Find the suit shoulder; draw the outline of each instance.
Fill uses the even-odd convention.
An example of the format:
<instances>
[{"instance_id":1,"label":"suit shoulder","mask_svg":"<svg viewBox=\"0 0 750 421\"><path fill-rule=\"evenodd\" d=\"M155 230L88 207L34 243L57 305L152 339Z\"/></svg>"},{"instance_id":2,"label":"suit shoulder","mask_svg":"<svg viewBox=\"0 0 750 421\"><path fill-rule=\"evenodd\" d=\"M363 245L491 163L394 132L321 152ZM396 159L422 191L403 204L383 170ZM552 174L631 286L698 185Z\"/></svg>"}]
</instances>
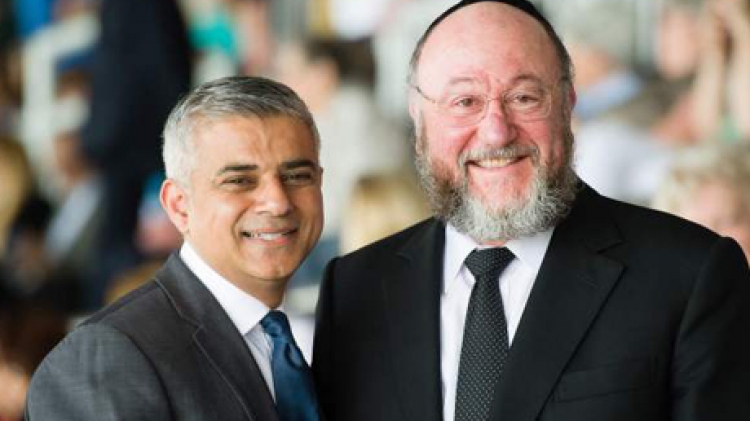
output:
<instances>
[{"instance_id":1,"label":"suit shoulder","mask_svg":"<svg viewBox=\"0 0 750 421\"><path fill-rule=\"evenodd\" d=\"M128 293L114 302L104 307L93 314L83 323L86 324L98 323L108 321L122 317L132 311L134 307L138 307L149 301L158 300L161 293L159 286L152 279Z\"/></svg>"},{"instance_id":2,"label":"suit shoulder","mask_svg":"<svg viewBox=\"0 0 750 421\"><path fill-rule=\"evenodd\" d=\"M118 300L95 313L81 324L81 326L100 325L110 326L122 332L131 337L136 337L153 329L163 329L164 325L169 323L169 313L175 313L169 310L172 306L166 292L155 280L151 280Z\"/></svg>"},{"instance_id":3,"label":"suit shoulder","mask_svg":"<svg viewBox=\"0 0 750 421\"><path fill-rule=\"evenodd\" d=\"M117 418L126 419L165 419L169 417L166 394L160 381L156 369L148 355L133 341L119 330L105 324L89 324L78 327L72 332L48 354L32 376L27 397L27 419L75 419L79 420L114 419L113 408L121 408Z\"/></svg>"}]
</instances>

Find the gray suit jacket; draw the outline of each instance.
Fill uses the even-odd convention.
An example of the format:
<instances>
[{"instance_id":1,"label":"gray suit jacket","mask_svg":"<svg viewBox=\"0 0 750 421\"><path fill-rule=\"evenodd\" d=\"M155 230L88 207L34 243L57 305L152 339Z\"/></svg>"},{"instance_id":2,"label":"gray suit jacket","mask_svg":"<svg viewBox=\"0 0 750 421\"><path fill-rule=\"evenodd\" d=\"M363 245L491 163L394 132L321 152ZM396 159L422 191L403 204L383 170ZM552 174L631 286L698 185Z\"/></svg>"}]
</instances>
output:
<instances>
[{"instance_id":1,"label":"gray suit jacket","mask_svg":"<svg viewBox=\"0 0 750 421\"><path fill-rule=\"evenodd\" d=\"M273 400L256 363L244 340L215 298L177 256L173 255L153 280L113 305L102 310L78 327L49 354L33 376L27 400L26 420L129 420L235 420L278 421Z\"/></svg>"}]
</instances>

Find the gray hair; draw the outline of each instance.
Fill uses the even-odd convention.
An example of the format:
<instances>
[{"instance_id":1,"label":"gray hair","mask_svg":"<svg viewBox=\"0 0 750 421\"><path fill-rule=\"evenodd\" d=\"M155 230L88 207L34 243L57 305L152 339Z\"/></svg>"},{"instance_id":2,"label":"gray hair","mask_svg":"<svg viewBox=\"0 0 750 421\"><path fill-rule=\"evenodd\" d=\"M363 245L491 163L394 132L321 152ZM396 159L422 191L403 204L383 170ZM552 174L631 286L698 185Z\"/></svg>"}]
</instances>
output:
<instances>
[{"instance_id":1,"label":"gray hair","mask_svg":"<svg viewBox=\"0 0 750 421\"><path fill-rule=\"evenodd\" d=\"M320 140L318 131L309 109L294 91L282 84L269 79L258 77L233 76L210 81L199 86L179 101L168 117L163 134L163 158L167 177L189 186L189 178L196 158L192 152L193 145L192 132L197 123L234 116L263 118L280 116L289 117L302 123L310 130L314 140L316 153L320 151Z\"/></svg>"},{"instance_id":2,"label":"gray hair","mask_svg":"<svg viewBox=\"0 0 750 421\"><path fill-rule=\"evenodd\" d=\"M416 76L422 51L427 40L436 27L447 17L458 10L469 5L483 1L490 1L508 5L517 9L525 13L541 24L544 30L552 42L557 53L560 64L561 79L567 83L572 83L574 75L574 68L569 54L565 46L556 32L549 22L530 2L523 0L465 0L455 5L434 20L419 40L411 57L409 66L408 81L410 86L416 86Z\"/></svg>"},{"instance_id":3,"label":"gray hair","mask_svg":"<svg viewBox=\"0 0 750 421\"><path fill-rule=\"evenodd\" d=\"M692 199L697 189L709 182L718 182L736 192L746 212L750 212L750 156L750 144L743 142L736 144L709 144L687 150L680 153L673 163L670 171L656 195L653 204L655 208L672 213L681 214L683 205Z\"/></svg>"},{"instance_id":4,"label":"gray hair","mask_svg":"<svg viewBox=\"0 0 750 421\"><path fill-rule=\"evenodd\" d=\"M635 57L635 50L634 45L638 29L636 23L635 6L630 1L616 0L599 1L579 0L568 1L563 4L558 3L553 21L566 46L574 46L583 45L605 54L612 60L624 65L632 63ZM586 15L586 20L580 17Z\"/></svg>"}]
</instances>

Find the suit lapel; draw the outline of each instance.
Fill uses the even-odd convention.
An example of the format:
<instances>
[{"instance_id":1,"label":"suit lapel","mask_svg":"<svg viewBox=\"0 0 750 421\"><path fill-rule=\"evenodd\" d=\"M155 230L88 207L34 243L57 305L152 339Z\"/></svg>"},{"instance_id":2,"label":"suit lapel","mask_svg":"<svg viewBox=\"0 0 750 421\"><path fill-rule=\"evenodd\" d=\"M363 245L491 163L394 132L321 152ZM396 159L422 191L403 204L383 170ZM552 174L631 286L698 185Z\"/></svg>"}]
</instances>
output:
<instances>
[{"instance_id":1,"label":"suit lapel","mask_svg":"<svg viewBox=\"0 0 750 421\"><path fill-rule=\"evenodd\" d=\"M616 227L605 219L606 209L596 203L602 199L589 189L585 189L569 218L556 229L518 328L495 400L491 419L505 419L517 421L530 421L536 419L548 399L565 367L624 269L620 263L602 255L601 251L620 242Z\"/></svg>"},{"instance_id":2,"label":"suit lapel","mask_svg":"<svg viewBox=\"0 0 750 421\"><path fill-rule=\"evenodd\" d=\"M229 318L214 297L177 256L172 255L162 271L157 276L157 281L171 298L176 309L186 322L195 327L192 339L199 351L215 369L217 373L228 385L245 410L245 415L249 420L266 421L278 420L274 403L264 379L246 343Z\"/></svg>"},{"instance_id":3,"label":"suit lapel","mask_svg":"<svg viewBox=\"0 0 750 421\"><path fill-rule=\"evenodd\" d=\"M440 370L440 290L442 275L442 262L444 243L444 230L441 224L431 221L424 224L396 255L393 270L387 279L383 279L386 325L389 329L390 347L401 405L405 413L404 419L425 419L438 420L442 418L442 400Z\"/></svg>"}]
</instances>

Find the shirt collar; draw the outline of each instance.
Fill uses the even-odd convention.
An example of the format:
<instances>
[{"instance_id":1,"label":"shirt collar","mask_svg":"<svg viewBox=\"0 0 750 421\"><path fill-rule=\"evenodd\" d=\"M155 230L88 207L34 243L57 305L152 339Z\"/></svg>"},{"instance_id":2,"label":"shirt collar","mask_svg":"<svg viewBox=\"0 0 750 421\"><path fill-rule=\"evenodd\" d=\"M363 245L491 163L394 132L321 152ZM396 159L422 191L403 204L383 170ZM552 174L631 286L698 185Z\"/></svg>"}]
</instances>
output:
<instances>
[{"instance_id":1,"label":"shirt collar","mask_svg":"<svg viewBox=\"0 0 750 421\"><path fill-rule=\"evenodd\" d=\"M472 238L460 232L450 224L446 224L446 241L444 263L444 272L443 293L447 294L455 283L467 257L474 249L490 248L479 244ZM530 269L534 273L538 273L550 242L554 231L554 227L534 235L508 241L505 245L516 256L517 260Z\"/></svg>"},{"instance_id":2,"label":"shirt collar","mask_svg":"<svg viewBox=\"0 0 750 421\"><path fill-rule=\"evenodd\" d=\"M180 256L187 266L214 296L243 336L260 323L261 319L269 312L269 308L259 300L239 288L216 272L202 259L194 248L186 240L180 251Z\"/></svg>"}]
</instances>

